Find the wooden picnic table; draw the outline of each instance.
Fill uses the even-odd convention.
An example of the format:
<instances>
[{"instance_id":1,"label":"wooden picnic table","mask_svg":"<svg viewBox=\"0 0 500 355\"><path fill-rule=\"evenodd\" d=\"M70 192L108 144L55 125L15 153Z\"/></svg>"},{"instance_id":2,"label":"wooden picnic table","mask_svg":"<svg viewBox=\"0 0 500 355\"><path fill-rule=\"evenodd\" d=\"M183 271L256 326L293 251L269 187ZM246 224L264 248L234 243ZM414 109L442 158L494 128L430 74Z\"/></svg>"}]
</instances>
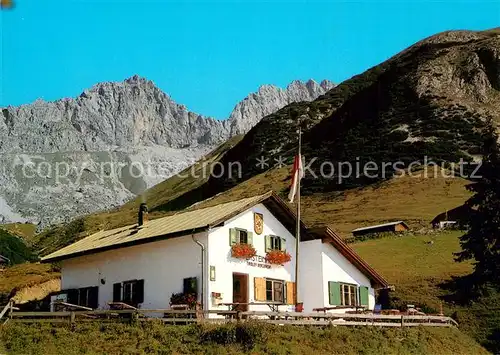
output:
<instances>
[{"instance_id":1,"label":"wooden picnic table","mask_svg":"<svg viewBox=\"0 0 500 355\"><path fill-rule=\"evenodd\" d=\"M57 300L51 303L55 306L55 307L60 305L63 310L69 309L71 310L90 311L94 310L92 308L73 304L59 300Z\"/></svg>"},{"instance_id":2,"label":"wooden picnic table","mask_svg":"<svg viewBox=\"0 0 500 355\"><path fill-rule=\"evenodd\" d=\"M108 304L112 310L137 310L137 308L126 303L122 302L109 302Z\"/></svg>"},{"instance_id":3,"label":"wooden picnic table","mask_svg":"<svg viewBox=\"0 0 500 355\"><path fill-rule=\"evenodd\" d=\"M247 302L243 303L239 302L231 302L229 303L221 303L221 305L228 306L228 310L233 311L237 311L239 306L243 306L262 305L266 305L270 308L272 312L278 312L279 310L279 306L287 305L285 303L275 302Z\"/></svg>"},{"instance_id":4,"label":"wooden picnic table","mask_svg":"<svg viewBox=\"0 0 500 355\"><path fill-rule=\"evenodd\" d=\"M323 312L325 313L330 310L352 309L355 309L356 312L363 311L367 310L365 306L333 306L331 307L327 307L313 308L313 311L316 312Z\"/></svg>"}]
</instances>

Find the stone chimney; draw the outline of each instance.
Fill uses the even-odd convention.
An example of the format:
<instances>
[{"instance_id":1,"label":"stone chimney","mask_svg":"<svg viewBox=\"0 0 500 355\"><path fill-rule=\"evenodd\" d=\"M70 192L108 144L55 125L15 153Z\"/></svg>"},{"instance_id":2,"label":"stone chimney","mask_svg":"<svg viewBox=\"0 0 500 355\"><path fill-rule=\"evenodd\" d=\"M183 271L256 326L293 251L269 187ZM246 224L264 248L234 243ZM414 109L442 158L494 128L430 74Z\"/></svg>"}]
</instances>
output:
<instances>
[{"instance_id":1,"label":"stone chimney","mask_svg":"<svg viewBox=\"0 0 500 355\"><path fill-rule=\"evenodd\" d=\"M140 227L144 225L148 222L149 218L148 217L148 208L146 204L147 203L141 203L138 214L138 226Z\"/></svg>"}]
</instances>

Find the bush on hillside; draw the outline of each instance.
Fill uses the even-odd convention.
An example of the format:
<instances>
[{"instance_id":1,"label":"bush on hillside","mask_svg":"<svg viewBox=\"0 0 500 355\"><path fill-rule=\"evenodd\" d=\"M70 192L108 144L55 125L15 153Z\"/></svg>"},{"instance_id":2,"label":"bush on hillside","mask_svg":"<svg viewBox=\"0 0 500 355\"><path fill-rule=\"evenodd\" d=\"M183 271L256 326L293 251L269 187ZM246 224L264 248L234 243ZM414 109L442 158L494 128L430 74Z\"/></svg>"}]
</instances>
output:
<instances>
[{"instance_id":1,"label":"bush on hillside","mask_svg":"<svg viewBox=\"0 0 500 355\"><path fill-rule=\"evenodd\" d=\"M4 230L0 230L0 255L4 256L10 260L10 265L20 264L29 261L34 261L38 259L33 253L29 247L25 244L23 240L16 236L12 235Z\"/></svg>"},{"instance_id":2,"label":"bush on hillside","mask_svg":"<svg viewBox=\"0 0 500 355\"><path fill-rule=\"evenodd\" d=\"M101 323L97 322L76 323L71 326L67 324L20 324L11 322L0 328L0 353L25 354L158 354L316 354L343 354L347 355L364 354L430 354L451 355L488 354L485 350L467 336L456 329L437 329L429 327L417 327L410 329L388 329L364 326L360 327L313 327L273 326L260 324L236 325L215 325L167 326L160 322L143 322L137 326L121 323ZM204 333L204 339L199 335Z\"/></svg>"},{"instance_id":3,"label":"bush on hillside","mask_svg":"<svg viewBox=\"0 0 500 355\"><path fill-rule=\"evenodd\" d=\"M199 326L200 338L203 343L213 343L221 345L228 345L235 344L243 346L247 350L251 350L258 344L264 344L267 340L267 328L265 324L251 323L244 323L240 324L229 324L213 326Z\"/></svg>"}]
</instances>

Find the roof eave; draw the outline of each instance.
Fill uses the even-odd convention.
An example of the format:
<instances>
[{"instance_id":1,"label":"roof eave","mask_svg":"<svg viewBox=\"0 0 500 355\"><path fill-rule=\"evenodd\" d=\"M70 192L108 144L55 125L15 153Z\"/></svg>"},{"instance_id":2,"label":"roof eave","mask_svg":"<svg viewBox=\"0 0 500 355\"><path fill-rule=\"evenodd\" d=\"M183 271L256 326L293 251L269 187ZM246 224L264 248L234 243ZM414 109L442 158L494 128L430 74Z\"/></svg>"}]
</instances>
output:
<instances>
[{"instance_id":1,"label":"roof eave","mask_svg":"<svg viewBox=\"0 0 500 355\"><path fill-rule=\"evenodd\" d=\"M367 231L365 230L375 229L383 227L394 226L400 224L404 225L405 227L409 229L409 227L406 222L402 221L396 221L394 222L390 222L382 224L364 227L362 227L352 230L352 232Z\"/></svg>"},{"instance_id":2,"label":"roof eave","mask_svg":"<svg viewBox=\"0 0 500 355\"><path fill-rule=\"evenodd\" d=\"M162 240L185 236L186 235L199 233L208 230L210 226L205 226L190 230L186 230L178 232L161 235L153 237L145 238L142 240L136 240L124 243L112 245L94 249L86 250L80 252L58 256L50 257L51 254L42 258L41 261L43 263L52 263L83 256L88 255L94 254L106 251L124 248L133 246L140 245Z\"/></svg>"},{"instance_id":3,"label":"roof eave","mask_svg":"<svg viewBox=\"0 0 500 355\"><path fill-rule=\"evenodd\" d=\"M334 231L328 227L321 228L323 234L327 238L322 242L329 242L345 257L352 263L367 277L368 277L373 284L374 288L389 288L389 283L365 261L338 235Z\"/></svg>"},{"instance_id":4,"label":"roof eave","mask_svg":"<svg viewBox=\"0 0 500 355\"><path fill-rule=\"evenodd\" d=\"M278 210L284 213L277 217L294 236L296 231L297 217L294 211L276 194L272 191L268 191L267 193L224 216L203 227L199 227L193 230L186 230L178 232L151 237L119 244L115 244L98 248L58 256L50 257L57 252L50 254L42 259L41 262L46 263L50 263L96 253L137 245L144 244L160 240L183 236L189 234L208 230L219 226L225 222L235 217L243 212L262 202L274 215ZM310 239L307 226L300 220L301 232L301 241Z\"/></svg>"}]
</instances>

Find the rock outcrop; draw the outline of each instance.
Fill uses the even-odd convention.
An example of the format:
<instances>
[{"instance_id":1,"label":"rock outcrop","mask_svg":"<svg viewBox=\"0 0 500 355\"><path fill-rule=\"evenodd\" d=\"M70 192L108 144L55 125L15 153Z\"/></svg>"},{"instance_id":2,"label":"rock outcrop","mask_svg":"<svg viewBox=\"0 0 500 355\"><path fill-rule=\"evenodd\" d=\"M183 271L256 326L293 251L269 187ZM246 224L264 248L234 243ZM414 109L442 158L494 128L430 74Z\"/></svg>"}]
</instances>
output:
<instances>
[{"instance_id":1,"label":"rock outcrop","mask_svg":"<svg viewBox=\"0 0 500 355\"><path fill-rule=\"evenodd\" d=\"M257 92L249 95L242 101L238 103L232 112L228 121L230 125L230 135L243 134L247 132L260 121L260 119L273 113L293 102L312 101L336 86L328 80L324 80L319 84L312 80L310 80L305 83L298 81L294 81L284 89L270 85L262 85Z\"/></svg>"},{"instance_id":2,"label":"rock outcrop","mask_svg":"<svg viewBox=\"0 0 500 355\"><path fill-rule=\"evenodd\" d=\"M64 99L53 102L38 100L31 104L1 108L0 116L0 222L30 220L44 225L70 219L76 216L118 206L186 167L232 136L246 133L263 117L295 101L312 101L335 85L326 80L318 84L311 80L306 82L294 81L286 89L265 85L238 104L228 119L218 120L191 112L186 107L175 102L151 81L136 75L122 82L106 82L97 84L74 99Z\"/></svg>"}]
</instances>

